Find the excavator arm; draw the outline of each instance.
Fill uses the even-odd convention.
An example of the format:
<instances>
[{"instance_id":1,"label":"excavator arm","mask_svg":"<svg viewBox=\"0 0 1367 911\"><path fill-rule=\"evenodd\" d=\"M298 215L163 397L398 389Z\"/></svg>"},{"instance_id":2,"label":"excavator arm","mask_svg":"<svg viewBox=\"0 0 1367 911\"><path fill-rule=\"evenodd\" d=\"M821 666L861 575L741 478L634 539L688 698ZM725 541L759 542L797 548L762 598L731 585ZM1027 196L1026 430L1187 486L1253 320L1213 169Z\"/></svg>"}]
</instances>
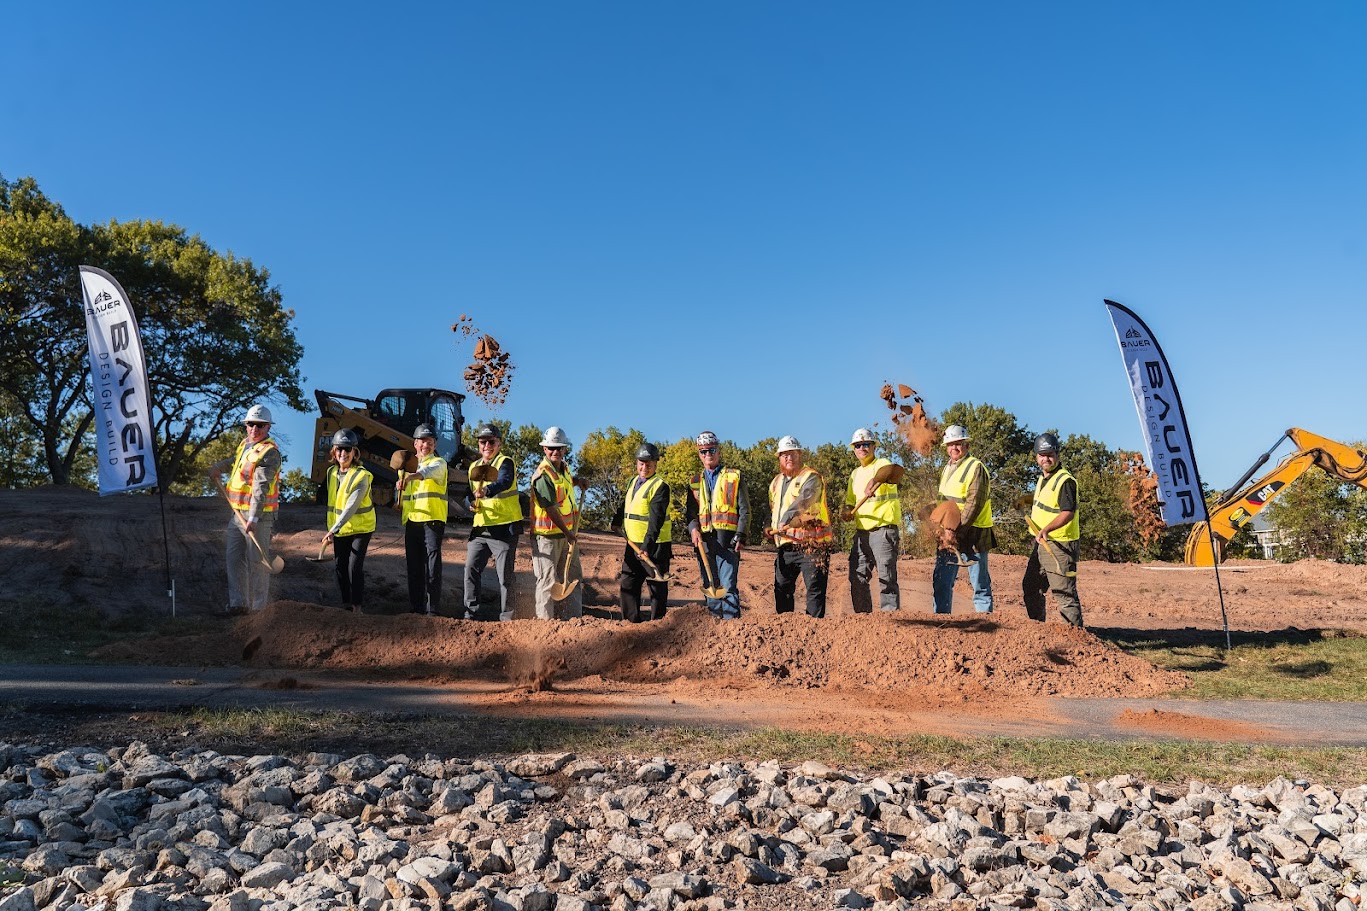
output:
<instances>
[{"instance_id":1,"label":"excavator arm","mask_svg":"<svg viewBox=\"0 0 1367 911\"><path fill-rule=\"evenodd\" d=\"M1208 522L1195 523L1186 541L1185 562L1189 565L1210 566L1223 560L1223 549L1237 532L1268 505L1278 494L1312 467L1318 467L1333 478L1367 488L1367 452L1317 435L1299 428L1290 428L1209 510ZM1290 439L1297 448L1272 470L1251 483L1245 483L1269 459L1271 454L1285 439Z\"/></svg>"}]
</instances>

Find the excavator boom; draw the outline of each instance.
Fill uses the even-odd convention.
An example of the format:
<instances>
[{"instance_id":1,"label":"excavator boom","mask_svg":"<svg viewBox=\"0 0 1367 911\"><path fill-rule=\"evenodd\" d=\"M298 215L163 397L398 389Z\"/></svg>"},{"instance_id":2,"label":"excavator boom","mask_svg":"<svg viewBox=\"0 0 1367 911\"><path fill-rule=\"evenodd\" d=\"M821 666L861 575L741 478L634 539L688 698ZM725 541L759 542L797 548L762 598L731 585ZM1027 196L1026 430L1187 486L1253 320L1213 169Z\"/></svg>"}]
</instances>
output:
<instances>
[{"instance_id":1,"label":"excavator boom","mask_svg":"<svg viewBox=\"0 0 1367 911\"><path fill-rule=\"evenodd\" d=\"M1185 561L1188 565L1210 566L1223 560L1223 549L1240 529L1249 522L1288 486L1312 467L1318 467L1333 478L1367 488L1367 452L1297 428L1290 428L1282 439L1291 439L1297 448L1271 471L1249 484L1243 484L1281 443L1281 439L1210 509L1208 522L1194 524L1186 542Z\"/></svg>"}]
</instances>

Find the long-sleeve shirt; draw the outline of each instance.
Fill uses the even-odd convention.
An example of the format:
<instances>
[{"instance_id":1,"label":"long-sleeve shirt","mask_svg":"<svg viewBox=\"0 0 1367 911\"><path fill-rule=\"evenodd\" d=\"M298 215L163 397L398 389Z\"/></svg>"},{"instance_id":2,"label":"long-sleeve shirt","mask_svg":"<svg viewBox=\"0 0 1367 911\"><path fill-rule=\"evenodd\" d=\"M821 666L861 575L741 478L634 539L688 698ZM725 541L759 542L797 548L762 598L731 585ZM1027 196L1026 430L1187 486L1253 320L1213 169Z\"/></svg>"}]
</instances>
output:
<instances>
[{"instance_id":1,"label":"long-sleeve shirt","mask_svg":"<svg viewBox=\"0 0 1367 911\"><path fill-rule=\"evenodd\" d=\"M748 498L744 485L738 486L737 517L738 530L734 533L728 530L716 529L717 542L721 546L730 546L737 537L744 545L749 518L749 509ZM686 495L685 508L686 525L690 531L699 529L700 504L690 484ZM714 489L718 477L724 466L719 465L715 470L702 470L701 475L709 493Z\"/></svg>"},{"instance_id":2,"label":"long-sleeve shirt","mask_svg":"<svg viewBox=\"0 0 1367 911\"><path fill-rule=\"evenodd\" d=\"M372 477L368 472L362 471L354 489L351 490L336 519L329 530L335 536L347 522L354 516L362 501L371 489ZM354 471L359 470L354 468L344 473L339 469L337 473L339 490L344 488L344 479L349 479Z\"/></svg>"},{"instance_id":3,"label":"long-sleeve shirt","mask_svg":"<svg viewBox=\"0 0 1367 911\"><path fill-rule=\"evenodd\" d=\"M481 497L492 497L509 490L515 486L515 465L511 457L500 461L497 478L482 485ZM521 522L514 522L501 525L472 526L470 539L487 536L502 541L510 541L521 533ZM467 497L468 508L473 512L476 507L471 497Z\"/></svg>"}]
</instances>

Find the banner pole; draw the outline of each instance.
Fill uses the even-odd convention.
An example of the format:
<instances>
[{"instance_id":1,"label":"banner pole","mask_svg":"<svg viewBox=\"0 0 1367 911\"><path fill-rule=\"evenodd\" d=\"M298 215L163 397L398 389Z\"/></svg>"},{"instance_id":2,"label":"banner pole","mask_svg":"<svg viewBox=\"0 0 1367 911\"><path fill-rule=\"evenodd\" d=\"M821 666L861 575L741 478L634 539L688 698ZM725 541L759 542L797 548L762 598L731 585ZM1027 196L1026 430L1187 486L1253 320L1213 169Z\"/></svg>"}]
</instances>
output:
<instances>
[{"instance_id":1,"label":"banner pole","mask_svg":"<svg viewBox=\"0 0 1367 911\"><path fill-rule=\"evenodd\" d=\"M1207 527L1208 539L1212 554L1212 562L1219 601L1225 638L1225 648L1227 655L1232 649L1231 638L1219 572L1219 565L1222 554L1217 550L1213 532L1207 520Z\"/></svg>"},{"instance_id":2,"label":"banner pole","mask_svg":"<svg viewBox=\"0 0 1367 911\"><path fill-rule=\"evenodd\" d=\"M169 539L166 516L164 487L159 484L158 489L163 537L164 567L167 594L171 601L171 617L176 618L176 606L174 582L172 578L169 557Z\"/></svg>"}]
</instances>

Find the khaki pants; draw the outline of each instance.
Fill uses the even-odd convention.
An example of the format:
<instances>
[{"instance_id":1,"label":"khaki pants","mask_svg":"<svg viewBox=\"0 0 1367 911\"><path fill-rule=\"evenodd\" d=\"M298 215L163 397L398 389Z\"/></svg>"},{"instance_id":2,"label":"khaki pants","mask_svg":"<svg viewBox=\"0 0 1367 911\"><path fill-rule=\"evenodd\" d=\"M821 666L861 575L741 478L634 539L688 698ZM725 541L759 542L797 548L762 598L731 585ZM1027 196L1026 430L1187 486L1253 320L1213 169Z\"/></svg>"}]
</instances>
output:
<instances>
[{"instance_id":1,"label":"khaki pants","mask_svg":"<svg viewBox=\"0 0 1367 911\"><path fill-rule=\"evenodd\" d=\"M570 544L564 535L550 536L533 534L532 539L532 566L535 579L535 610L537 619L569 619L582 617L582 572L577 546L571 556L566 578L581 580L567 598L556 602L552 597L552 589L556 581L556 568Z\"/></svg>"},{"instance_id":2,"label":"khaki pants","mask_svg":"<svg viewBox=\"0 0 1367 911\"><path fill-rule=\"evenodd\" d=\"M1082 610L1077 591L1077 573L1078 541L1060 542L1051 541L1042 547L1037 543L1031 553L1022 583L1023 596L1028 616L1033 620L1042 621L1046 618L1045 591L1051 592L1060 614L1067 623L1079 627L1083 627Z\"/></svg>"}]
</instances>

